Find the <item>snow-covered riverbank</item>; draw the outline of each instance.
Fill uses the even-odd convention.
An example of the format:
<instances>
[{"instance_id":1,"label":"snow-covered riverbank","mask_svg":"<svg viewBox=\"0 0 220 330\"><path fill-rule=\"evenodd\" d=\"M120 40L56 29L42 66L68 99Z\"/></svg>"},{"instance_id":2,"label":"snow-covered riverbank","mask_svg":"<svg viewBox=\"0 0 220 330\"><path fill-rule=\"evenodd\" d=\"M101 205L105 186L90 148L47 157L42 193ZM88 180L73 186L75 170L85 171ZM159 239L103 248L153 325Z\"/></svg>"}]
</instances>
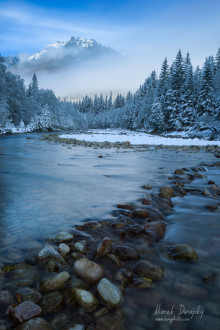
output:
<instances>
[{"instance_id":1,"label":"snow-covered riverbank","mask_svg":"<svg viewBox=\"0 0 220 330\"><path fill-rule=\"evenodd\" d=\"M114 143L118 142L122 143L124 142L128 142L132 145L159 145L180 146L199 146L216 145L220 146L220 141L212 141L204 140L196 138L193 139L189 138L165 137L156 135L147 134L143 132L137 132L125 130L91 130L87 132L79 134L64 134L60 135L60 138L74 139L92 142L109 142Z\"/></svg>"}]
</instances>

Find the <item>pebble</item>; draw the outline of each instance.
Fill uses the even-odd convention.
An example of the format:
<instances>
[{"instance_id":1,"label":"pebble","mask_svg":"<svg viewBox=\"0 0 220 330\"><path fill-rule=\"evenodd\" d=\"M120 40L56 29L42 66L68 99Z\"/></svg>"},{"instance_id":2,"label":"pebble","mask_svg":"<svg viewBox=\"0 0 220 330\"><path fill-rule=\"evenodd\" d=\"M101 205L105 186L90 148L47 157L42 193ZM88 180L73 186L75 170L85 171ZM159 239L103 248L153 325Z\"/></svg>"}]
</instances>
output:
<instances>
[{"instance_id":1,"label":"pebble","mask_svg":"<svg viewBox=\"0 0 220 330\"><path fill-rule=\"evenodd\" d=\"M110 238L106 237L102 239L98 245L96 251L95 255L98 257L103 257L105 255L110 253L112 248L112 240Z\"/></svg>"},{"instance_id":2,"label":"pebble","mask_svg":"<svg viewBox=\"0 0 220 330\"><path fill-rule=\"evenodd\" d=\"M170 199L171 198L174 196L174 191L172 187L168 186L163 186L165 187L161 187L160 190L160 196L163 197Z\"/></svg>"},{"instance_id":3,"label":"pebble","mask_svg":"<svg viewBox=\"0 0 220 330\"><path fill-rule=\"evenodd\" d=\"M137 208L135 211L135 215L138 217L143 218L149 218L149 212L145 209Z\"/></svg>"},{"instance_id":4,"label":"pebble","mask_svg":"<svg viewBox=\"0 0 220 330\"><path fill-rule=\"evenodd\" d=\"M83 279L91 283L98 282L96 281L100 280L103 275L103 271L101 266L94 262L86 258L81 258L74 263L74 270L77 275L78 276Z\"/></svg>"},{"instance_id":5,"label":"pebble","mask_svg":"<svg viewBox=\"0 0 220 330\"><path fill-rule=\"evenodd\" d=\"M90 311L94 310L98 305L98 301L96 297L91 293L90 292L83 289L75 288L73 291L76 303L85 310Z\"/></svg>"},{"instance_id":6,"label":"pebble","mask_svg":"<svg viewBox=\"0 0 220 330\"><path fill-rule=\"evenodd\" d=\"M86 253L86 242L87 241L83 240L81 241L80 241L74 244L75 250L78 252L82 253Z\"/></svg>"},{"instance_id":7,"label":"pebble","mask_svg":"<svg viewBox=\"0 0 220 330\"><path fill-rule=\"evenodd\" d=\"M70 250L69 246L64 243L61 243L58 248L58 250L61 254L64 258L67 254L71 253L70 252Z\"/></svg>"},{"instance_id":8,"label":"pebble","mask_svg":"<svg viewBox=\"0 0 220 330\"><path fill-rule=\"evenodd\" d=\"M44 316L45 315L57 312L61 310L63 310L62 309L64 305L64 298L61 292L59 291L55 291L47 293L43 296L43 300L41 301L40 305L43 311Z\"/></svg>"},{"instance_id":9,"label":"pebble","mask_svg":"<svg viewBox=\"0 0 220 330\"><path fill-rule=\"evenodd\" d=\"M28 287L22 287L17 290L16 293L17 294L20 296L22 302L23 301L31 301L37 304L42 300L42 295L36 289Z\"/></svg>"},{"instance_id":10,"label":"pebble","mask_svg":"<svg viewBox=\"0 0 220 330\"><path fill-rule=\"evenodd\" d=\"M163 271L161 267L155 265L148 261L143 260L139 260L141 261L137 262L133 269L134 273L139 274L137 275L141 276L154 280L162 280L163 276Z\"/></svg>"},{"instance_id":11,"label":"pebble","mask_svg":"<svg viewBox=\"0 0 220 330\"><path fill-rule=\"evenodd\" d=\"M62 289L70 279L70 275L68 272L64 271L54 276L50 277L41 283L41 289L44 291L50 291Z\"/></svg>"},{"instance_id":12,"label":"pebble","mask_svg":"<svg viewBox=\"0 0 220 330\"><path fill-rule=\"evenodd\" d=\"M42 262L43 261L51 259L55 260L60 263L62 264L66 264L65 260L51 245L47 245L39 252L38 256L38 260Z\"/></svg>"},{"instance_id":13,"label":"pebble","mask_svg":"<svg viewBox=\"0 0 220 330\"><path fill-rule=\"evenodd\" d=\"M9 313L11 318L17 323L22 323L34 317L38 316L42 313L42 309L37 305L31 301L25 301L15 307L11 308Z\"/></svg>"},{"instance_id":14,"label":"pebble","mask_svg":"<svg viewBox=\"0 0 220 330\"><path fill-rule=\"evenodd\" d=\"M55 238L55 242L58 243L64 243L69 242L73 239L73 235L67 232L60 232Z\"/></svg>"},{"instance_id":15,"label":"pebble","mask_svg":"<svg viewBox=\"0 0 220 330\"><path fill-rule=\"evenodd\" d=\"M100 282L98 283L97 287L97 291L100 297L105 304L110 308L114 308L118 307L121 301L122 297L121 292L118 287L111 282L106 278L102 278Z\"/></svg>"},{"instance_id":16,"label":"pebble","mask_svg":"<svg viewBox=\"0 0 220 330\"><path fill-rule=\"evenodd\" d=\"M180 245L175 245L164 247L165 252L168 258L177 260L190 261L198 261L198 256L196 252L192 247L187 244L178 244Z\"/></svg>"},{"instance_id":17,"label":"pebble","mask_svg":"<svg viewBox=\"0 0 220 330\"><path fill-rule=\"evenodd\" d=\"M6 311L9 306L14 303L14 300L12 295L9 291L5 290L1 290L0 293L0 311Z\"/></svg>"},{"instance_id":18,"label":"pebble","mask_svg":"<svg viewBox=\"0 0 220 330\"><path fill-rule=\"evenodd\" d=\"M127 246L118 246L114 248L114 251L117 256L122 260L128 260L137 259L139 257L135 249L132 248Z\"/></svg>"},{"instance_id":19,"label":"pebble","mask_svg":"<svg viewBox=\"0 0 220 330\"><path fill-rule=\"evenodd\" d=\"M52 330L52 328L48 322L47 321L40 317L36 317L36 318L31 319L28 321L17 327L16 330Z\"/></svg>"}]
</instances>

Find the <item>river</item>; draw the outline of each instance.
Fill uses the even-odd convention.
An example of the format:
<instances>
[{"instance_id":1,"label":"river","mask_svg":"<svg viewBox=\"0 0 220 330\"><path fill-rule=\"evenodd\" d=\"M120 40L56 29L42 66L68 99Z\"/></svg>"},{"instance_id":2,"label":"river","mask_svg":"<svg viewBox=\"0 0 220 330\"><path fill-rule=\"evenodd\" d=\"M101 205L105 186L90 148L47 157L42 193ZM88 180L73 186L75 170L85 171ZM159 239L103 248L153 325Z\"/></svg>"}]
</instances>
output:
<instances>
[{"instance_id":1,"label":"river","mask_svg":"<svg viewBox=\"0 0 220 330\"><path fill-rule=\"evenodd\" d=\"M34 249L40 249L48 239L53 238L58 232L70 230L74 225L79 224L87 220L111 219L113 211L118 203L132 202L144 196L145 192L141 187L144 183L152 185L152 191L156 192L161 185L166 185L172 172L178 168L195 166L204 162L212 163L217 162L217 158L205 151L194 152L163 150L151 150L146 152L133 150L97 149L65 146L40 140L40 134L25 134L21 135L0 136L0 232L1 236L0 247L0 263L1 267L8 263L16 263ZM159 296L165 292L175 298L179 303L192 306L204 305L206 316L215 320L220 314L218 293L220 280L220 261L219 257L220 247L220 228L219 224L220 216L219 210L210 213L204 206L214 202L210 197L191 195L183 198L181 202L166 219L169 224L165 237L158 246L165 243L175 242L191 244L197 251L200 259L199 265L189 266L178 262L176 269L168 279L174 263L160 256L158 260L166 269L167 274L166 279L153 294ZM138 298L134 297L135 302L133 308L125 303L125 309L128 313L127 321L131 329L150 329L155 327L153 316L153 312L157 299L153 300L148 293L140 292ZM188 283L203 287L203 277L211 273L216 279L212 286L208 283L203 294L192 299L179 293L182 289L176 285L176 292L171 289L171 282L176 280L179 284ZM207 178L195 180L193 185L202 189L210 179L220 185L220 167L216 165L212 167L207 167ZM186 323L182 322L181 329L187 329ZM133 291L127 293L128 297L133 297ZM169 324L168 329L173 326Z\"/></svg>"}]
</instances>

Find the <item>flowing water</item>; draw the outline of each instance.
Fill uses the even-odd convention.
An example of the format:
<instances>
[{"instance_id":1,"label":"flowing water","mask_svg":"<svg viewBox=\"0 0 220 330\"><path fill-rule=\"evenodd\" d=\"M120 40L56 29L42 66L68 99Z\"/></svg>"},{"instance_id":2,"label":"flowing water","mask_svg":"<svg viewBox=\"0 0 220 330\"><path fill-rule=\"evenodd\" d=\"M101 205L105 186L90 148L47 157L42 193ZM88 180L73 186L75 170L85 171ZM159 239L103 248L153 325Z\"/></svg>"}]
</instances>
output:
<instances>
[{"instance_id":1,"label":"flowing water","mask_svg":"<svg viewBox=\"0 0 220 330\"><path fill-rule=\"evenodd\" d=\"M0 267L6 264L19 262L33 249L40 249L48 238L54 237L58 232L71 230L72 226L89 219L98 220L112 217L112 212L118 203L135 201L146 193L141 187L144 183L152 185L154 193L163 184L167 185L171 173L178 168L194 166L203 162L213 163L217 161L213 154L202 151L191 153L185 151L163 150L154 150L142 152L133 150L99 149L80 147L68 147L39 140L40 134L28 134L30 135L7 136L0 136ZM178 262L169 261L161 255L154 260L165 267L165 280L153 290L141 292L130 290L125 294L124 310L127 311L127 325L129 329L152 329L156 327L163 329L175 328L180 329L195 328L210 329L205 325L211 323L213 328L213 322L219 322L220 310L219 296L220 280L220 215L219 210L211 212L206 209L206 205L215 204L220 206L219 202L210 197L191 195L183 198L166 220L169 224L165 237L158 245L171 243L188 243L197 250L200 262L194 265ZM205 312L201 319L203 323L194 325L194 318L188 322L173 323L156 321L154 313L156 307L161 301L168 300L168 295L173 299L167 304L179 304L191 310L203 306ZM220 187L220 167L216 165L212 167L207 167L207 178L195 180L193 184L197 188L205 188L208 180L214 180ZM185 284L193 285L202 290L200 292L186 293ZM210 275L216 279L204 285L203 278Z\"/></svg>"}]
</instances>

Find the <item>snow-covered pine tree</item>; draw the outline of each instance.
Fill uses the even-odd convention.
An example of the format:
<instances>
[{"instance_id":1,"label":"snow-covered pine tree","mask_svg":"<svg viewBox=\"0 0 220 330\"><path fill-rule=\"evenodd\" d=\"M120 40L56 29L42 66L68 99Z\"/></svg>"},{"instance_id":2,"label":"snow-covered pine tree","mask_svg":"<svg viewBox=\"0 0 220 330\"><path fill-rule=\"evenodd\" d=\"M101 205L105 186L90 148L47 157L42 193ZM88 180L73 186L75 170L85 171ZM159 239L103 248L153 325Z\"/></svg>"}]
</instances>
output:
<instances>
[{"instance_id":1,"label":"snow-covered pine tree","mask_svg":"<svg viewBox=\"0 0 220 330\"><path fill-rule=\"evenodd\" d=\"M211 116L215 113L215 109L214 88L215 66L215 62L213 56L209 56L206 60L203 67L202 74L201 84L200 86L198 99L197 110L199 115L207 114Z\"/></svg>"}]
</instances>

